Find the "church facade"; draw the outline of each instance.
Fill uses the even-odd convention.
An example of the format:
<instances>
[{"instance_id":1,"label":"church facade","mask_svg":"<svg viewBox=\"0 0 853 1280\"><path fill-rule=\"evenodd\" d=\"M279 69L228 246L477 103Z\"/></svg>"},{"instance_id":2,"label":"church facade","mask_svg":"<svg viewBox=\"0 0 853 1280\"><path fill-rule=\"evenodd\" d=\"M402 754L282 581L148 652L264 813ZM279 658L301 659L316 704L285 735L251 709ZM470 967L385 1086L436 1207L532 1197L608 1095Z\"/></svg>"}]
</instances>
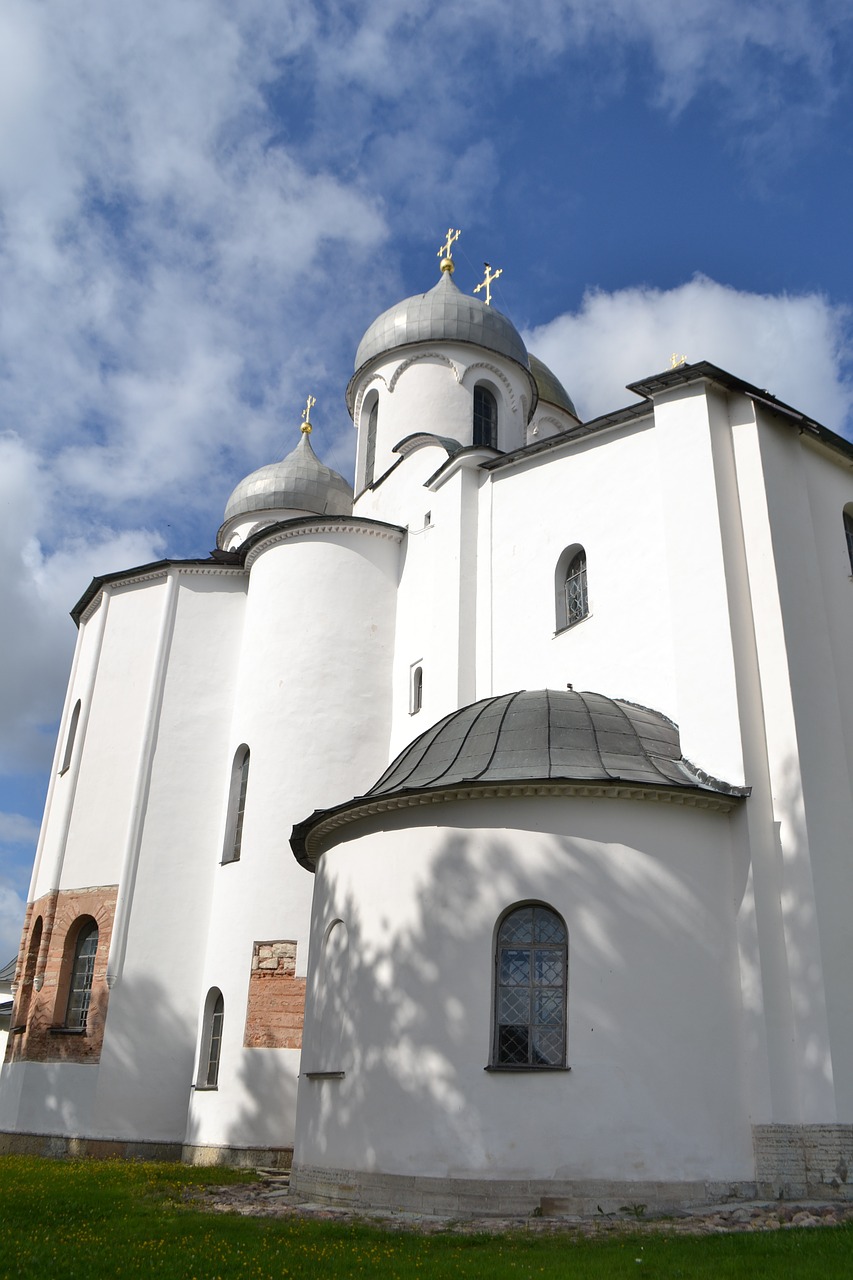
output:
<instances>
[{"instance_id":1,"label":"church facade","mask_svg":"<svg viewBox=\"0 0 853 1280\"><path fill-rule=\"evenodd\" d=\"M582 424L567 392L496 309L457 290L448 255L438 285L379 316L360 343L346 399L358 436L355 490L314 456L307 419L295 450L236 486L210 558L163 561L94 580L73 612L79 633L30 892L0 1096L0 1149L141 1153L196 1160L292 1161L295 1190L315 1198L426 1209L532 1210L554 1196L575 1204L676 1203L760 1187L785 1193L820 1183L844 1196L853 1143L853 445L763 391L707 363L684 364L632 385L635 404Z\"/></svg>"}]
</instances>

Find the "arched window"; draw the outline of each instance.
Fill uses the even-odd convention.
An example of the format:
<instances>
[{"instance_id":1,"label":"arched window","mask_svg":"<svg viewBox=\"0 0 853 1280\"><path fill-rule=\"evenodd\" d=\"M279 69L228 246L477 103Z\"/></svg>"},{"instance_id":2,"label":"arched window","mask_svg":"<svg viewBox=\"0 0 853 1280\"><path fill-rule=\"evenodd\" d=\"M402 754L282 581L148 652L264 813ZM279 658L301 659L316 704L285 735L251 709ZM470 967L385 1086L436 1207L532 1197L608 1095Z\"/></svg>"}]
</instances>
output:
<instances>
[{"instance_id":1,"label":"arched window","mask_svg":"<svg viewBox=\"0 0 853 1280\"><path fill-rule=\"evenodd\" d=\"M853 504L848 504L843 513L843 519L851 574L853 574Z\"/></svg>"},{"instance_id":2,"label":"arched window","mask_svg":"<svg viewBox=\"0 0 853 1280\"><path fill-rule=\"evenodd\" d=\"M423 701L423 667L419 665L414 667L411 677L410 704L410 714L416 714L421 710Z\"/></svg>"},{"instance_id":3,"label":"arched window","mask_svg":"<svg viewBox=\"0 0 853 1280\"><path fill-rule=\"evenodd\" d=\"M73 709L68 728L62 762L59 773L63 774L68 771L71 762L77 730L81 708L81 703L78 699Z\"/></svg>"},{"instance_id":4,"label":"arched window","mask_svg":"<svg viewBox=\"0 0 853 1280\"><path fill-rule=\"evenodd\" d=\"M368 488L374 481L376 442L378 422L378 396L374 400L368 412L367 425L367 434L365 450L364 481L364 487Z\"/></svg>"},{"instance_id":5,"label":"arched window","mask_svg":"<svg viewBox=\"0 0 853 1280\"><path fill-rule=\"evenodd\" d=\"M89 919L80 926L75 942L65 1021L65 1028L85 1030L90 1002L99 933L97 925L94 920Z\"/></svg>"},{"instance_id":6,"label":"arched window","mask_svg":"<svg viewBox=\"0 0 853 1280\"><path fill-rule=\"evenodd\" d=\"M218 1087L218 1077L220 1064L224 1019L224 997L218 988L211 988L205 1002L205 1006L197 1088L206 1089L214 1089Z\"/></svg>"},{"instance_id":7,"label":"arched window","mask_svg":"<svg viewBox=\"0 0 853 1280\"><path fill-rule=\"evenodd\" d=\"M587 578L587 562L584 548L576 544L564 551L558 560L555 575L556 630L561 631L574 625L588 616L589 612Z\"/></svg>"},{"instance_id":8,"label":"arched window","mask_svg":"<svg viewBox=\"0 0 853 1280\"><path fill-rule=\"evenodd\" d=\"M40 915L36 920L31 932L18 998L18 1002L15 1017L15 1026L24 1026L27 1021L32 996L43 929L42 917Z\"/></svg>"},{"instance_id":9,"label":"arched window","mask_svg":"<svg viewBox=\"0 0 853 1280\"><path fill-rule=\"evenodd\" d=\"M222 862L228 863L240 860L249 771L250 753L248 746L244 744L236 751L232 768L225 839Z\"/></svg>"},{"instance_id":10,"label":"arched window","mask_svg":"<svg viewBox=\"0 0 853 1280\"><path fill-rule=\"evenodd\" d=\"M497 434L498 416L497 403L494 395L486 386L478 385L474 387L473 398L473 445L497 448Z\"/></svg>"},{"instance_id":11,"label":"arched window","mask_svg":"<svg viewBox=\"0 0 853 1280\"><path fill-rule=\"evenodd\" d=\"M534 1069L561 1068L566 1066L566 1017L568 938L564 922L551 908L537 903L511 909L503 918L498 929L496 947L495 1001L493 1066Z\"/></svg>"}]
</instances>

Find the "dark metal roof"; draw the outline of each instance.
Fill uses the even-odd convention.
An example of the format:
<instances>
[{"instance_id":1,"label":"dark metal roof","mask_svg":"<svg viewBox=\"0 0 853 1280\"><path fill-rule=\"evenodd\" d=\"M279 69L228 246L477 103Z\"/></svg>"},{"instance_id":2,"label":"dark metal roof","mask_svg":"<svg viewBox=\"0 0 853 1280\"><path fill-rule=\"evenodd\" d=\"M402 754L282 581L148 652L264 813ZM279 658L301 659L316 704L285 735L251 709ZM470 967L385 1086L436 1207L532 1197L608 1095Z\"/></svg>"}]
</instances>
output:
<instances>
[{"instance_id":1,"label":"dark metal roof","mask_svg":"<svg viewBox=\"0 0 853 1280\"><path fill-rule=\"evenodd\" d=\"M484 699L451 713L410 743L366 794L334 809L317 811L293 830L291 844L298 860L309 867L313 863L305 844L313 829L333 814L336 820L351 809L353 818L377 810L374 802L421 793L445 793L460 788L499 786L522 782L625 783L656 790L681 790L742 798L749 789L734 787L709 776L683 758L677 726L658 712L596 693L546 689L511 693Z\"/></svg>"},{"instance_id":2,"label":"dark metal roof","mask_svg":"<svg viewBox=\"0 0 853 1280\"><path fill-rule=\"evenodd\" d=\"M207 558L164 559L104 575L95 576L71 612L72 619L78 626L82 615L104 586L146 576L164 574L171 568L243 568L248 553L266 538L285 529L297 530L301 527L315 527L318 523L332 530L339 526L393 530L402 537L407 531L400 526L375 519L342 515L318 516L295 517L266 525L251 535L234 551L213 550Z\"/></svg>"},{"instance_id":3,"label":"dark metal roof","mask_svg":"<svg viewBox=\"0 0 853 1280\"><path fill-rule=\"evenodd\" d=\"M528 352L529 366L536 382L540 401L554 405L566 411L577 419L579 416L569 394L556 376L547 365L532 353Z\"/></svg>"}]
</instances>

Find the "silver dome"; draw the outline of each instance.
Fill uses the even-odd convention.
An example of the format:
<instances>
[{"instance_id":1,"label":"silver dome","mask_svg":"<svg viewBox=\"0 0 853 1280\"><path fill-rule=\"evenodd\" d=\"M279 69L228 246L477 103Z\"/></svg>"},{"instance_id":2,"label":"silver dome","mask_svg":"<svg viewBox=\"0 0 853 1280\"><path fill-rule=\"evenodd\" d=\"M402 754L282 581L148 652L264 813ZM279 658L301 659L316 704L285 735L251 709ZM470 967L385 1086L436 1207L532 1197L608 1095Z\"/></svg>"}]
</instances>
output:
<instances>
[{"instance_id":1,"label":"silver dome","mask_svg":"<svg viewBox=\"0 0 853 1280\"><path fill-rule=\"evenodd\" d=\"M235 516L273 509L292 509L333 516L352 514L353 496L351 487L341 475L323 464L315 455L306 431L292 452L279 462L264 466L247 476L236 487L226 504L225 521Z\"/></svg>"},{"instance_id":2,"label":"silver dome","mask_svg":"<svg viewBox=\"0 0 853 1280\"><path fill-rule=\"evenodd\" d=\"M426 341L449 340L475 344L509 358L528 369L527 351L519 334L510 321L492 306L488 306L478 298L462 293L453 282L449 272L444 272L435 287L426 293L405 299L379 316L366 331L358 347L355 362L356 372L377 356L400 347Z\"/></svg>"},{"instance_id":3,"label":"silver dome","mask_svg":"<svg viewBox=\"0 0 853 1280\"><path fill-rule=\"evenodd\" d=\"M579 420L577 412L569 394L547 365L532 353L528 353L530 370L534 377L539 394L539 403L547 403L563 409Z\"/></svg>"}]
</instances>

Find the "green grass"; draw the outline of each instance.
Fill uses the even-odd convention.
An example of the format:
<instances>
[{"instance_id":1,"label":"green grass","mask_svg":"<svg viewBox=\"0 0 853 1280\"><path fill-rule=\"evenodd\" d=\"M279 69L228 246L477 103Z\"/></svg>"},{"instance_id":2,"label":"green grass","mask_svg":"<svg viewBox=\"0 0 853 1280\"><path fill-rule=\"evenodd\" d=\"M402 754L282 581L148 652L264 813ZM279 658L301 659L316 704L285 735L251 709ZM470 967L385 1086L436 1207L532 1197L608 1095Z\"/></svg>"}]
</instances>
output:
<instances>
[{"instance_id":1,"label":"green grass","mask_svg":"<svg viewBox=\"0 0 853 1280\"><path fill-rule=\"evenodd\" d=\"M433 1277L482 1277L491 1280L622 1280L703 1280L831 1278L853 1276L853 1229L842 1227L696 1238L652 1234L611 1234L594 1240L516 1232L501 1236L420 1235L324 1221L293 1219L252 1219L233 1214L208 1214L185 1203L186 1190L198 1185L238 1181L254 1175L151 1163L61 1161L0 1157L0 1276L53 1280L146 1277L206 1280L362 1277L395 1277L428 1280Z\"/></svg>"}]
</instances>

